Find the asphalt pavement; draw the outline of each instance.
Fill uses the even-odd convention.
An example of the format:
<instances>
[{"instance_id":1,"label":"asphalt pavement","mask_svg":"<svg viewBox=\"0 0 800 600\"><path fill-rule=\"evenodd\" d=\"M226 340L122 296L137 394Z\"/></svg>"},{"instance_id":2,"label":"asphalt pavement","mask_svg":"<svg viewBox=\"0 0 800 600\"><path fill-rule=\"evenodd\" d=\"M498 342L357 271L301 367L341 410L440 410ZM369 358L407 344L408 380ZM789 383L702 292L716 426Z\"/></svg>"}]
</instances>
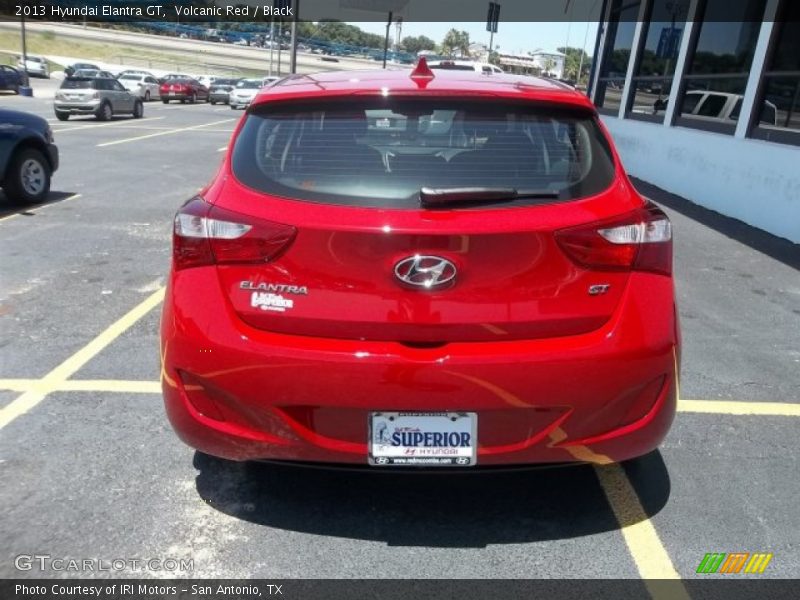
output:
<instances>
[{"instance_id":1,"label":"asphalt pavement","mask_svg":"<svg viewBox=\"0 0 800 600\"><path fill-rule=\"evenodd\" d=\"M169 264L171 223L176 209L213 177L240 113L220 106L147 103L144 119L55 121L50 99L1 96L0 105L34 112L50 119L63 160L47 203L23 209L0 203L0 541L0 577L61 577L64 572L15 569L17 555L44 553L61 558L193 559L193 571L134 573L146 576L242 577L551 578L727 577L694 573L707 552L764 552L774 554L764 574L735 577L796 577L799 571L800 519L794 507L800 492L800 435L800 285L796 246L704 211L640 182L640 189L667 209L674 224L677 283L684 342L680 409L673 428L661 450L627 465L444 475L402 475L230 463L197 454L178 440L166 420L159 391L158 304ZM131 577L130 570L102 574Z\"/></svg>"}]
</instances>

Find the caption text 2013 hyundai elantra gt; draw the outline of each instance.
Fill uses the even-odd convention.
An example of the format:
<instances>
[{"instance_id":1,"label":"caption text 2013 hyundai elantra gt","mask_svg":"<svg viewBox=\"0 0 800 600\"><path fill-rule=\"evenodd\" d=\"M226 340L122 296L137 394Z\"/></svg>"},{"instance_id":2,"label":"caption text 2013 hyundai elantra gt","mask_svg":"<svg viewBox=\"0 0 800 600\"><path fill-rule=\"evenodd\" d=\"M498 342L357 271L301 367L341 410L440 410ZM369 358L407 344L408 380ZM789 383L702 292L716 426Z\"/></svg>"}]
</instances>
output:
<instances>
[{"instance_id":1,"label":"caption text 2013 hyundai elantra gt","mask_svg":"<svg viewBox=\"0 0 800 600\"><path fill-rule=\"evenodd\" d=\"M430 71L423 62L412 71L337 72L292 77L261 92L237 127L223 165L211 184L179 210L174 223L173 260L161 325L162 380L168 416L181 438L202 452L235 460L281 460L416 467L619 461L643 455L658 446L675 417L680 337L673 288L671 227L666 215L635 192L591 103L583 95L556 82L525 77L457 71Z\"/></svg>"}]
</instances>

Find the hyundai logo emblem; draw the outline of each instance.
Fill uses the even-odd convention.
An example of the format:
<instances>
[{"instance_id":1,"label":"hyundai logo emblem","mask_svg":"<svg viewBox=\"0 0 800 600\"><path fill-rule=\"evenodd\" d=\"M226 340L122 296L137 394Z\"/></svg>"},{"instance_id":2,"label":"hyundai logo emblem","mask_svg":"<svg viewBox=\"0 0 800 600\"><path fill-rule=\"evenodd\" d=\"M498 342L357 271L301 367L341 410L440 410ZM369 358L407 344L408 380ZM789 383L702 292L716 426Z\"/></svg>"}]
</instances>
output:
<instances>
[{"instance_id":1,"label":"hyundai logo emblem","mask_svg":"<svg viewBox=\"0 0 800 600\"><path fill-rule=\"evenodd\" d=\"M399 261L394 268L395 275L402 283L416 288L429 289L439 288L453 282L456 275L456 267L452 262L442 257L425 255L416 255Z\"/></svg>"}]
</instances>

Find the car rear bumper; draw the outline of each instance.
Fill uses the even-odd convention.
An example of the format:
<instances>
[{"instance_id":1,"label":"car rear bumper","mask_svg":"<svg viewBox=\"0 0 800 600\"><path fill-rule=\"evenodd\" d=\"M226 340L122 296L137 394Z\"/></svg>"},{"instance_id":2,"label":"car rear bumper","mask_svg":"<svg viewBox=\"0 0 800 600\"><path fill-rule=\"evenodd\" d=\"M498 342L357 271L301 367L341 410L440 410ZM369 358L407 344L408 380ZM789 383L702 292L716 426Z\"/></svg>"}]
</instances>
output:
<instances>
[{"instance_id":1,"label":"car rear bumper","mask_svg":"<svg viewBox=\"0 0 800 600\"><path fill-rule=\"evenodd\" d=\"M211 267L181 271L171 277L162 319L162 383L167 414L178 435L189 445L204 452L234 460L288 460L366 465L368 450L368 419L371 411L457 411L478 413L478 466L574 462L608 463L644 455L658 446L670 428L676 409L679 338L671 279L654 274L634 273L618 310L609 322L592 333L565 337L512 342L454 343L435 348L415 348L392 342L365 342L273 334L246 326L234 315ZM199 301L197 289L205 290Z\"/></svg>"},{"instance_id":2,"label":"car rear bumper","mask_svg":"<svg viewBox=\"0 0 800 600\"><path fill-rule=\"evenodd\" d=\"M95 114L101 102L96 100L88 103L73 103L62 101L56 101L54 105L55 111L61 113L67 113L71 115L90 115Z\"/></svg>"},{"instance_id":3,"label":"car rear bumper","mask_svg":"<svg viewBox=\"0 0 800 600\"><path fill-rule=\"evenodd\" d=\"M228 103L229 99L229 93L211 93L208 99L212 102L217 102Z\"/></svg>"}]
</instances>

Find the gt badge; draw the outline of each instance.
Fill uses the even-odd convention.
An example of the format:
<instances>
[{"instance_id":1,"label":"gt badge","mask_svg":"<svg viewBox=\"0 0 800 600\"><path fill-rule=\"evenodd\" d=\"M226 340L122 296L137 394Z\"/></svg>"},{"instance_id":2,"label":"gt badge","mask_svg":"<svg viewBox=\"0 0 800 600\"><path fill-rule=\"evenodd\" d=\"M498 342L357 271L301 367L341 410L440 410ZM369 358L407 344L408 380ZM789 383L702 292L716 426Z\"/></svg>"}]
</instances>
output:
<instances>
[{"instance_id":1,"label":"gt badge","mask_svg":"<svg viewBox=\"0 0 800 600\"><path fill-rule=\"evenodd\" d=\"M589 286L588 291L589 295L595 296L603 294L607 292L610 288L610 284L597 284Z\"/></svg>"}]
</instances>

